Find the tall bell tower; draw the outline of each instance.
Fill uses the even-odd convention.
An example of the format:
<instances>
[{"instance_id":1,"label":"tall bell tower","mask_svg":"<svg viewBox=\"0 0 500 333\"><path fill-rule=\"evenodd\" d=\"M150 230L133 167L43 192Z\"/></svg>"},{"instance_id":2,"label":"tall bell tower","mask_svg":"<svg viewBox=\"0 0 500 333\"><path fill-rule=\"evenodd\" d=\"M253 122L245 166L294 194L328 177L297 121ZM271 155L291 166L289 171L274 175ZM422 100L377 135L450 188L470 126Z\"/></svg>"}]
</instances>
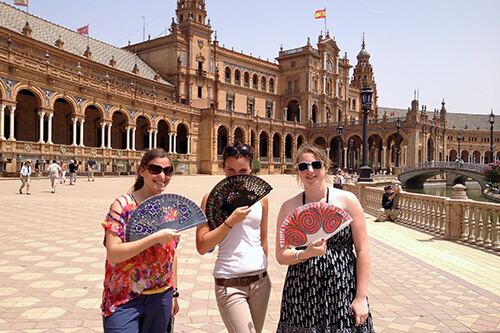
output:
<instances>
[{"instance_id":1,"label":"tall bell tower","mask_svg":"<svg viewBox=\"0 0 500 333\"><path fill-rule=\"evenodd\" d=\"M363 87L367 86L371 87L373 92L372 103L372 110L374 110L374 113L370 112L370 117L378 117L377 104L378 95L377 94L377 89L373 73L373 68L369 61L370 55L366 48L364 34L361 49L357 56L357 63L353 71L353 78L351 82L351 86L360 90L360 92Z\"/></svg>"}]
</instances>

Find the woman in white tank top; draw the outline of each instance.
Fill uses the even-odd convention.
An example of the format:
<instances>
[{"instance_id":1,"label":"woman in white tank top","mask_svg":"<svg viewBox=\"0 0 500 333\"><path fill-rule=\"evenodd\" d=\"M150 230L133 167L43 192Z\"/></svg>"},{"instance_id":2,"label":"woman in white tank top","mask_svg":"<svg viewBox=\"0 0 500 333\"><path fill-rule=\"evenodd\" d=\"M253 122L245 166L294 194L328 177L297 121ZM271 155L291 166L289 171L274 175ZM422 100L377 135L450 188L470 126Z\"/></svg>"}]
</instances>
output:
<instances>
[{"instance_id":1,"label":"woman in white tank top","mask_svg":"<svg viewBox=\"0 0 500 333\"><path fill-rule=\"evenodd\" d=\"M218 256L214 268L215 292L220 313L228 332L261 332L264 325L271 288L271 284L267 271L268 235L268 199L266 197L250 207L238 207L217 229L211 230L207 223L198 226L196 236L196 244L198 252L203 255L218 245ZM253 148L238 141L224 148L223 157L223 171L227 177L239 174L250 174L252 170ZM201 208L205 211L208 194L203 197Z\"/></svg>"}]
</instances>

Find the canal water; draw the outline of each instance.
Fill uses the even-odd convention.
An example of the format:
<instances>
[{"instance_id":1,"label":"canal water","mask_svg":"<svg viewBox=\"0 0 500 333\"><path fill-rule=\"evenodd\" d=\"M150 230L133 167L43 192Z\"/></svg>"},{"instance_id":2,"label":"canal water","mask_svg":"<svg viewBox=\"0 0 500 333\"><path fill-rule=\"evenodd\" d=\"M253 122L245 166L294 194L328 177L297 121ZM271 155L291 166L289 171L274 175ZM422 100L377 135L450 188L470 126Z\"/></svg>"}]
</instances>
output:
<instances>
[{"instance_id":1,"label":"canal water","mask_svg":"<svg viewBox=\"0 0 500 333\"><path fill-rule=\"evenodd\" d=\"M452 186L448 186L444 183L438 182L428 182L424 184L424 189L405 188L404 190L407 192L425 194L439 196L450 197L452 192ZM477 201L490 202L494 202L483 196L480 185L475 182L466 182L466 191L468 198Z\"/></svg>"}]
</instances>

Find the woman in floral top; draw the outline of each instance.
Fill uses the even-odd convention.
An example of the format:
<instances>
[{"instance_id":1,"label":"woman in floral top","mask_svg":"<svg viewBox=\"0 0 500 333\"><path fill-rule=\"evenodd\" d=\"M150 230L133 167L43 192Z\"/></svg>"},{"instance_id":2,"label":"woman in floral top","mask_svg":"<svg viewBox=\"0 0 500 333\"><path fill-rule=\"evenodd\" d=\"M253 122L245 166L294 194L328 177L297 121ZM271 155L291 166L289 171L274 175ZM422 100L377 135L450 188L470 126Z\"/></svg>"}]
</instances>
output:
<instances>
[{"instance_id":1,"label":"woman in floral top","mask_svg":"<svg viewBox=\"0 0 500 333\"><path fill-rule=\"evenodd\" d=\"M177 299L177 262L175 251L180 233L175 230L165 229L136 241L124 242L125 226L133 211L141 202L154 195L161 194L168 184L174 170L172 161L164 149L151 149L144 154L138 172L136 181L131 192L116 199L112 204L105 220L102 225L105 230L104 245L107 253L102 308L104 332L165 332L171 316L175 315L179 310Z\"/></svg>"}]
</instances>

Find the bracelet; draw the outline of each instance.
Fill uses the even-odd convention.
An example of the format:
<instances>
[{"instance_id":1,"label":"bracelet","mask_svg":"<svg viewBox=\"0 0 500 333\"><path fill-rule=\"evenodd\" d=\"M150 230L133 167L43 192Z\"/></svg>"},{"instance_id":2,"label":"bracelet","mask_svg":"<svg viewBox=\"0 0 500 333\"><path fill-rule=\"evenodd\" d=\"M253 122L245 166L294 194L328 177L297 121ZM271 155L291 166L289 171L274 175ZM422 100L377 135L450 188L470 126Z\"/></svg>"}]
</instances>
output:
<instances>
[{"instance_id":1,"label":"bracelet","mask_svg":"<svg viewBox=\"0 0 500 333\"><path fill-rule=\"evenodd\" d=\"M296 259L298 263L302 263L306 261L307 260L300 260L299 256L298 258L299 253L303 252L305 250L297 250L295 253L295 259Z\"/></svg>"},{"instance_id":2,"label":"bracelet","mask_svg":"<svg viewBox=\"0 0 500 333\"><path fill-rule=\"evenodd\" d=\"M173 292L172 297L175 298L179 297L179 293L177 288L175 288Z\"/></svg>"},{"instance_id":3,"label":"bracelet","mask_svg":"<svg viewBox=\"0 0 500 333\"><path fill-rule=\"evenodd\" d=\"M228 224L227 224L225 220L223 223L224 224L229 228L232 229L232 227Z\"/></svg>"}]
</instances>

